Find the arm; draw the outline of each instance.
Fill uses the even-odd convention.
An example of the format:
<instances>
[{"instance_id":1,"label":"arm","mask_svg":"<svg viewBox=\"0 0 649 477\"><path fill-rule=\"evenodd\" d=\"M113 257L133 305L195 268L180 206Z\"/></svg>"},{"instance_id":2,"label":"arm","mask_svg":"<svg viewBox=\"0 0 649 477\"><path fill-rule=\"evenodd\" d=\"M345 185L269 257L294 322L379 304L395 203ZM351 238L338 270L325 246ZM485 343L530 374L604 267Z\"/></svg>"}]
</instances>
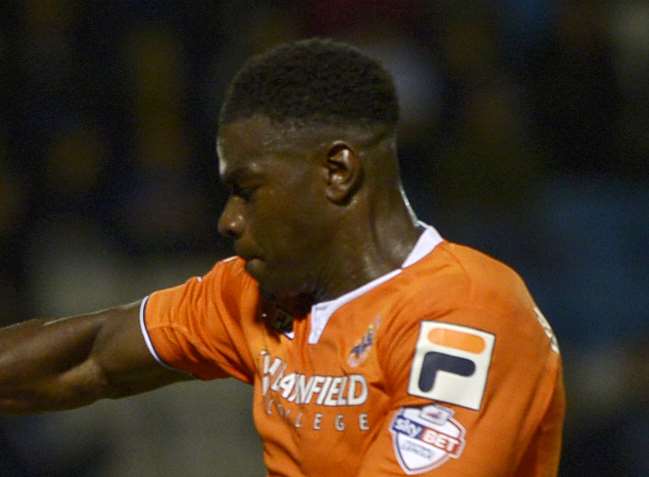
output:
<instances>
[{"instance_id":1,"label":"arm","mask_svg":"<svg viewBox=\"0 0 649 477\"><path fill-rule=\"evenodd\" d=\"M385 336L390 340L380 354L391 385L392 407L365 456L359 477L413 474L443 477L477 477L513 475L530 477L553 476L557 473L564 408L560 360L558 353L551 348L551 341L530 312L513 318L494 314L487 309L465 307L445 314L442 319L402 321L400 328Z\"/></svg>"},{"instance_id":2,"label":"arm","mask_svg":"<svg viewBox=\"0 0 649 477\"><path fill-rule=\"evenodd\" d=\"M188 376L165 369L154 360L146 347L139 325L139 303L90 314L53 320L34 320L0 329L0 414L23 414L75 408L92 403L103 398L118 398L139 393L189 378Z\"/></svg>"}]
</instances>

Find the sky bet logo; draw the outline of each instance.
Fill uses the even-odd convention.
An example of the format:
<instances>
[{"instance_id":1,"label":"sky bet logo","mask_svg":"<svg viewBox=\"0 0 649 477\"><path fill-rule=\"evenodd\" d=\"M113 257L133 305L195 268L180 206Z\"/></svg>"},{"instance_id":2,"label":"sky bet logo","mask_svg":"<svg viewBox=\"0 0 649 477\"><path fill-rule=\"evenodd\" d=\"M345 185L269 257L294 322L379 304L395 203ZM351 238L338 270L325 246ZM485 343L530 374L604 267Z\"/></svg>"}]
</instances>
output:
<instances>
[{"instance_id":1,"label":"sky bet logo","mask_svg":"<svg viewBox=\"0 0 649 477\"><path fill-rule=\"evenodd\" d=\"M401 408L393 420L390 429L393 439L394 448L397 459L405 473L410 475L422 473L444 464L449 458L458 459L461 455L465 445L465 428L453 418L453 411L437 405L430 405L422 408Z\"/></svg>"},{"instance_id":2,"label":"sky bet logo","mask_svg":"<svg viewBox=\"0 0 649 477\"><path fill-rule=\"evenodd\" d=\"M423 321L421 325L417 346L410 377L408 392L413 395L425 398L454 404L475 410L479 410L486 385L495 336L486 332L462 326L431 321Z\"/></svg>"}]
</instances>

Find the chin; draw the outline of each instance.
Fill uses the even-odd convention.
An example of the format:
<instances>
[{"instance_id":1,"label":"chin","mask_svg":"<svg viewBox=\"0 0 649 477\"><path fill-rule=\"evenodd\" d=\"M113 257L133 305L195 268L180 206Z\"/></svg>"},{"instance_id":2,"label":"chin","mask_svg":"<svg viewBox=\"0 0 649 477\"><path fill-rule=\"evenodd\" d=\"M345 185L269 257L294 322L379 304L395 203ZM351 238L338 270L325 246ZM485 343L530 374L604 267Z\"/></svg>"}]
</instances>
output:
<instances>
[{"instance_id":1,"label":"chin","mask_svg":"<svg viewBox=\"0 0 649 477\"><path fill-rule=\"evenodd\" d=\"M270 299L276 299L280 297L286 297L298 295L303 293L303 280L291 280L292 273L278 271L277 267L270 268L266 262L260 259L252 259L246 262L245 267L246 272L259 284L259 289L263 296Z\"/></svg>"},{"instance_id":2,"label":"chin","mask_svg":"<svg viewBox=\"0 0 649 477\"><path fill-rule=\"evenodd\" d=\"M252 258L254 259L247 260L244 267L247 273L259 283L260 289L264 292L273 288L270 282L268 275L268 271L265 263L262 259Z\"/></svg>"},{"instance_id":3,"label":"chin","mask_svg":"<svg viewBox=\"0 0 649 477\"><path fill-rule=\"evenodd\" d=\"M261 285L265 282L265 268L263 263L258 259L250 259L245 262L244 268L247 273L256 281Z\"/></svg>"}]
</instances>

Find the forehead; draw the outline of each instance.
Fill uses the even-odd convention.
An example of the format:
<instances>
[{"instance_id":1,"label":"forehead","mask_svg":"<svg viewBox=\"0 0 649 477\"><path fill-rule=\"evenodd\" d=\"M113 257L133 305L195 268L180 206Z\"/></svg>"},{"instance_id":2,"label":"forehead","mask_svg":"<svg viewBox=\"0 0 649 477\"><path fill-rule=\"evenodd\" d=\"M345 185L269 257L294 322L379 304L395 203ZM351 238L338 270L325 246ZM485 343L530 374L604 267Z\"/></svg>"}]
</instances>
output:
<instances>
[{"instance_id":1,"label":"forehead","mask_svg":"<svg viewBox=\"0 0 649 477\"><path fill-rule=\"evenodd\" d=\"M337 128L322 126L308 126L291 123L277 123L262 114L225 124L221 127L217 136L217 152L219 160L221 178L227 178L233 170L259 168L263 164L274 162L281 162L286 163L293 159L299 159L303 162L308 157L312 156L325 149L330 140L339 135Z\"/></svg>"},{"instance_id":2,"label":"forehead","mask_svg":"<svg viewBox=\"0 0 649 477\"><path fill-rule=\"evenodd\" d=\"M217 152L219 160L219 171L222 178L227 179L237 173L258 171L263 166L286 149L287 140L284 128L279 127L263 116L255 116L223 125L220 129L217 138Z\"/></svg>"}]
</instances>

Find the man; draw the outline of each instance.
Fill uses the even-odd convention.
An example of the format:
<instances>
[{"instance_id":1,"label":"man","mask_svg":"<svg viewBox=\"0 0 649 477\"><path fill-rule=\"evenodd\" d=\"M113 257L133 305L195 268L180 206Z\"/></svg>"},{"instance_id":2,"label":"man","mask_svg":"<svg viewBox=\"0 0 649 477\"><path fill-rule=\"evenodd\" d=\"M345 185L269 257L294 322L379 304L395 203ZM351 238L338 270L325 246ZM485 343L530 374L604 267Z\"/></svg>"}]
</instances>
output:
<instances>
[{"instance_id":1,"label":"man","mask_svg":"<svg viewBox=\"0 0 649 477\"><path fill-rule=\"evenodd\" d=\"M279 47L248 62L234 78L222 108L217 142L221 177L232 193L219 220L219 232L233 240L237 256L219 263L205 276L193 278L175 288L155 292L139 303L93 314L52 321L35 320L0 331L0 411L8 413L27 413L77 407L102 399L128 396L188 378L211 379L230 376L254 385L254 421L263 441L265 463L271 476L386 476L412 474L443 476L544 476L557 475L564 404L560 357L553 333L518 276L506 266L478 252L443 240L435 229L416 220L402 191L396 155L397 101L392 81L381 65L349 46L325 40L307 40Z\"/></svg>"}]
</instances>

